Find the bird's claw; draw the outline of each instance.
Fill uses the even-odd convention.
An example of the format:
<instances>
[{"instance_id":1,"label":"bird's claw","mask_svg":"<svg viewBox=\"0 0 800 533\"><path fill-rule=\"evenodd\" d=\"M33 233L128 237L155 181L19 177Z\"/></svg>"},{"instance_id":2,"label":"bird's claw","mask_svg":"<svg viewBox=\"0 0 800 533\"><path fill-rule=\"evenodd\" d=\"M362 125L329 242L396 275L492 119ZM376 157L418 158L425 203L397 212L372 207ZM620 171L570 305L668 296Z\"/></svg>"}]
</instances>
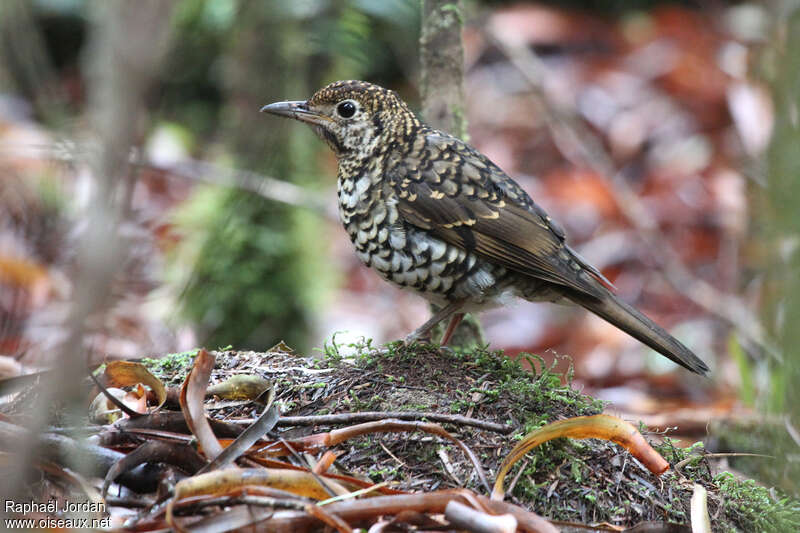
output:
<instances>
[{"instance_id":1,"label":"bird's claw","mask_svg":"<svg viewBox=\"0 0 800 533\"><path fill-rule=\"evenodd\" d=\"M401 341L405 346L409 346L415 344L432 344L432 339L430 335L419 335L415 333L411 333L403 339Z\"/></svg>"}]
</instances>

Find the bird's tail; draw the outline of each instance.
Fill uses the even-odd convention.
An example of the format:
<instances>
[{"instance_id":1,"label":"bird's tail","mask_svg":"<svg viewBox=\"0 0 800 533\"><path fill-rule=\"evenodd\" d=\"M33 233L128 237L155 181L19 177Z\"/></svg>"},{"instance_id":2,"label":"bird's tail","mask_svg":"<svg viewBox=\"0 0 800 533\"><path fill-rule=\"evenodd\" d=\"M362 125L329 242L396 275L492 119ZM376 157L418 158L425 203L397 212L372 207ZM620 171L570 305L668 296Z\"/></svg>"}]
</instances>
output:
<instances>
[{"instance_id":1,"label":"bird's tail","mask_svg":"<svg viewBox=\"0 0 800 533\"><path fill-rule=\"evenodd\" d=\"M700 375L705 375L710 368L690 350L666 331L636 309L621 300L608 290L602 288L603 295L599 298L577 293L566 294L569 299L586 308L648 346L667 357L674 362Z\"/></svg>"}]
</instances>

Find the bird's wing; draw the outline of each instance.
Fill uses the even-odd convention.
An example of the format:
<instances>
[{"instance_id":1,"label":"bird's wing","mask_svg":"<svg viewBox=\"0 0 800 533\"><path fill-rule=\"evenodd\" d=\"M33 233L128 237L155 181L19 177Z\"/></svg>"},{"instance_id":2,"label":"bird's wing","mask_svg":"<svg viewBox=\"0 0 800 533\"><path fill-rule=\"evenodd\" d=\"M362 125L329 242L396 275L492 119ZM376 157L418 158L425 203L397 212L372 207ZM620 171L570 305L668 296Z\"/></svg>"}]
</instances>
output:
<instances>
[{"instance_id":1,"label":"bird's wing","mask_svg":"<svg viewBox=\"0 0 800 533\"><path fill-rule=\"evenodd\" d=\"M587 295L599 297L601 293L594 278L600 273L576 259L564 241L564 231L510 178L490 160L461 141L445 134L433 132L426 135L423 149L391 159L386 175L396 197L398 210L407 222L431 232L446 241L482 256L511 270L560 285Z\"/></svg>"}]
</instances>

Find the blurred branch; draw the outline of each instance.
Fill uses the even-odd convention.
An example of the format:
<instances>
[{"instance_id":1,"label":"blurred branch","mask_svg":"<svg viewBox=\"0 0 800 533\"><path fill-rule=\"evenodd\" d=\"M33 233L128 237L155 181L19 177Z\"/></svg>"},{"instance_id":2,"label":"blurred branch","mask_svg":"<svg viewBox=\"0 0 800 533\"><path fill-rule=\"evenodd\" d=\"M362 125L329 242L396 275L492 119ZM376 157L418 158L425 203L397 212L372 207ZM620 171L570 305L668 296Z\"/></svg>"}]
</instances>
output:
<instances>
[{"instance_id":1,"label":"blurred branch","mask_svg":"<svg viewBox=\"0 0 800 533\"><path fill-rule=\"evenodd\" d=\"M170 164L161 164L145 159L138 150L131 150L128 160L129 164L135 167L153 170L186 179L223 187L233 187L254 193L266 199L283 203L291 206L309 209L315 212L322 211L338 220L336 213L327 213L329 204L320 194L285 180L249 170L228 168L203 160L189 159ZM43 158L71 163L81 162L91 149L78 147L73 143L60 142L47 145L4 145L0 150L0 160L5 156L24 157L37 160Z\"/></svg>"},{"instance_id":2,"label":"blurred branch","mask_svg":"<svg viewBox=\"0 0 800 533\"><path fill-rule=\"evenodd\" d=\"M317 212L321 211L327 213L327 207L330 203L324 201L321 195L296 184L249 170L233 169L223 167L201 160L188 160L171 165L159 166L149 162L143 164L148 167L164 171L181 177L221 186L230 187L236 187L256 194L266 199L284 203L292 206L305 208Z\"/></svg>"},{"instance_id":3,"label":"blurred branch","mask_svg":"<svg viewBox=\"0 0 800 533\"><path fill-rule=\"evenodd\" d=\"M172 3L159 0L141 0L137 2L113 1L94 3L94 16L87 76L90 81L89 97L93 132L99 140L98 150L89 156L91 195L86 210L86 223L78 245L73 298L68 324L68 335L60 351L57 363L60 373L44 379L37 400L31 408L30 435L36 436L46 424L57 403L66 407L66 416L76 415L82 398L81 383L87 372L84 339L89 316L105 309L108 303L111 281L127 253L116 231L127 210L134 181L128 159L130 147L137 138L137 123L144 112L143 101L145 92L155 75L168 41ZM19 442L14 471L3 485L6 491L22 490L25 469L31 464L36 444L29 438Z\"/></svg>"},{"instance_id":4,"label":"blurred branch","mask_svg":"<svg viewBox=\"0 0 800 533\"><path fill-rule=\"evenodd\" d=\"M661 265L664 277L678 292L706 311L732 326L742 335L744 341L761 349L780 361L780 352L766 334L757 316L736 296L722 292L707 282L694 276L675 250L671 246L655 220L626 179L626 169L618 169L599 138L569 109L557 106L550 102L543 89L542 80L547 77L547 66L527 47L509 45L491 30L487 30L486 37L505 54L529 84L535 97L540 101L542 112L554 138L562 141L557 143L562 150L568 145L573 151L564 155L577 164L586 166L610 179L617 206L648 247L649 251Z\"/></svg>"}]
</instances>

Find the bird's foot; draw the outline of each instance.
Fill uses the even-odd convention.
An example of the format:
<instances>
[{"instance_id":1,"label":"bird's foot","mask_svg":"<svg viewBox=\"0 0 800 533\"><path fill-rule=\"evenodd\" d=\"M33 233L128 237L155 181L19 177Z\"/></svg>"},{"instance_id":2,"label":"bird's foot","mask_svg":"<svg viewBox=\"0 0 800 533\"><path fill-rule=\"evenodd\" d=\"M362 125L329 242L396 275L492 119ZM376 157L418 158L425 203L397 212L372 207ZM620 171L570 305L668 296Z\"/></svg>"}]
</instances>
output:
<instances>
[{"instance_id":1,"label":"bird's foot","mask_svg":"<svg viewBox=\"0 0 800 533\"><path fill-rule=\"evenodd\" d=\"M405 338L400 341L406 346L409 346L415 344L432 344L432 339L430 333L431 332L419 333L415 331L406 336Z\"/></svg>"},{"instance_id":2,"label":"bird's foot","mask_svg":"<svg viewBox=\"0 0 800 533\"><path fill-rule=\"evenodd\" d=\"M398 341L398 344L406 348L418 348L422 351L426 351L451 354L454 353L453 349L446 345L435 342L429 334L420 336L413 333L402 340Z\"/></svg>"}]
</instances>

